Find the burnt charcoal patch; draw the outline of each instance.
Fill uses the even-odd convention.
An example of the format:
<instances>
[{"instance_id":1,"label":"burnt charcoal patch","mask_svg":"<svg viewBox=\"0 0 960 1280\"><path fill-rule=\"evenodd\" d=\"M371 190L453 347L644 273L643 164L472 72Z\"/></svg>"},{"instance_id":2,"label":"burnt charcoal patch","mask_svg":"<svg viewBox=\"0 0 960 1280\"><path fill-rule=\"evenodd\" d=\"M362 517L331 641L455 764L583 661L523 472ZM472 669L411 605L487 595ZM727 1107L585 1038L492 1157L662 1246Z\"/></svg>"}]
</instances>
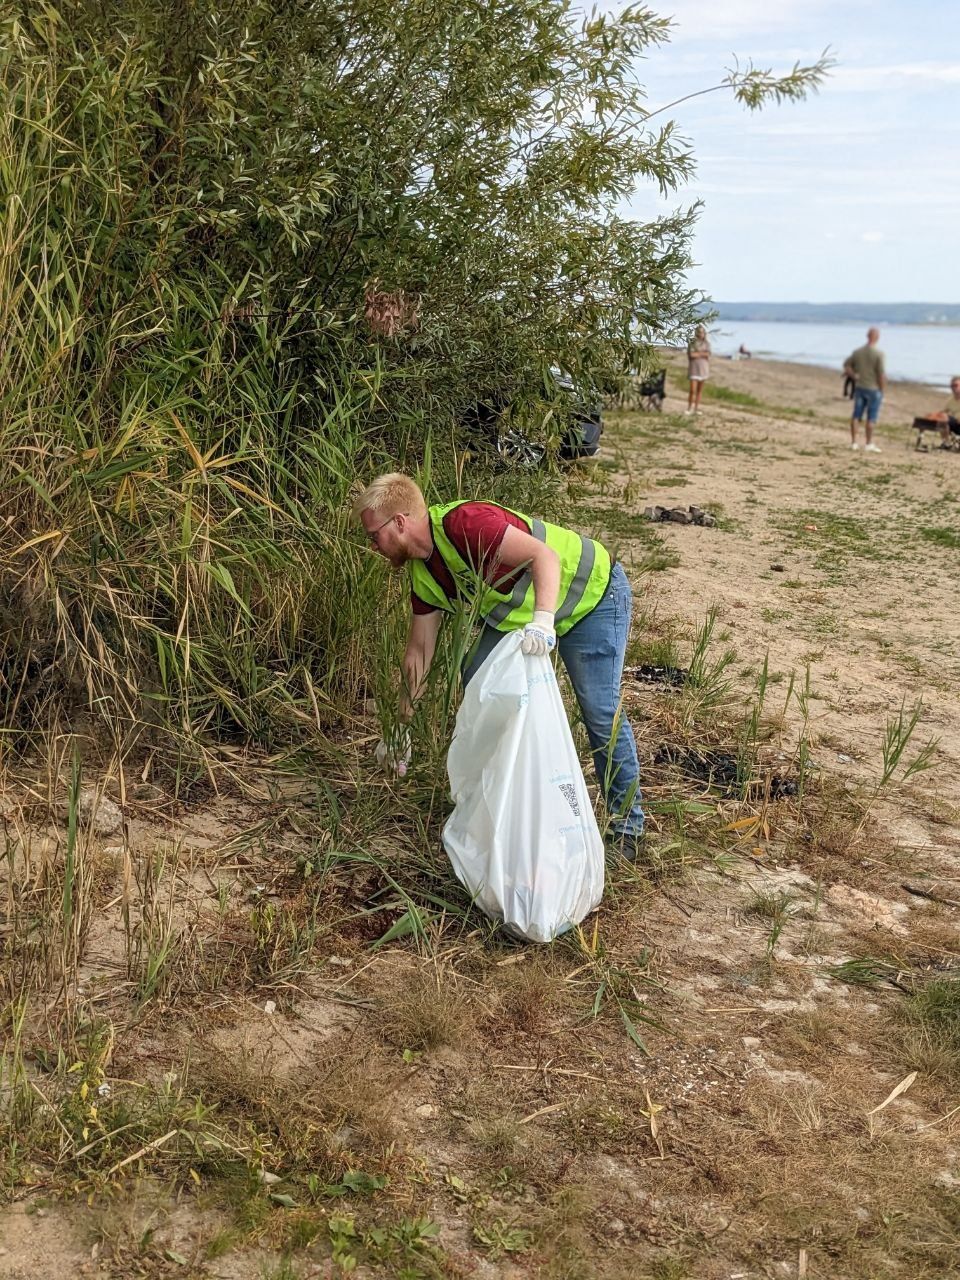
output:
<instances>
[{"instance_id":1,"label":"burnt charcoal patch","mask_svg":"<svg viewBox=\"0 0 960 1280\"><path fill-rule=\"evenodd\" d=\"M674 744L660 744L652 759L655 765L672 765L688 778L720 792L723 798L743 797L748 794L762 795L769 789L769 798L774 801L798 795L798 781L783 774L773 773L766 777L743 777L743 764L733 753L719 749L697 749Z\"/></svg>"},{"instance_id":2,"label":"burnt charcoal patch","mask_svg":"<svg viewBox=\"0 0 960 1280\"><path fill-rule=\"evenodd\" d=\"M689 674L687 669L671 666L658 666L650 664L642 664L628 670L627 674L642 683L660 685L672 688L680 688L686 681Z\"/></svg>"}]
</instances>

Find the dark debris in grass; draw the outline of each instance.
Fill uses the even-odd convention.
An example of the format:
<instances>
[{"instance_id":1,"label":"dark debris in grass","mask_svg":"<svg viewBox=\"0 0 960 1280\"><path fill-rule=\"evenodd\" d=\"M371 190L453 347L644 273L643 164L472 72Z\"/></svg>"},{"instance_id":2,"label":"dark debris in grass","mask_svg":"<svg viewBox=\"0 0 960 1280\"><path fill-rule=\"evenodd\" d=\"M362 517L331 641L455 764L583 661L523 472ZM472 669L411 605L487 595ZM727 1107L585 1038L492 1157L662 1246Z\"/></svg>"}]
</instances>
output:
<instances>
[{"instance_id":1,"label":"dark debris in grass","mask_svg":"<svg viewBox=\"0 0 960 1280\"><path fill-rule=\"evenodd\" d=\"M653 757L654 764L669 764L679 768L684 775L717 790L726 798L741 797L748 793L761 794L767 790L767 778L758 779L745 772L745 762L734 754L720 749L698 749L666 743L658 748ZM769 797L774 800L798 795L798 782L776 772L769 775Z\"/></svg>"}]
</instances>

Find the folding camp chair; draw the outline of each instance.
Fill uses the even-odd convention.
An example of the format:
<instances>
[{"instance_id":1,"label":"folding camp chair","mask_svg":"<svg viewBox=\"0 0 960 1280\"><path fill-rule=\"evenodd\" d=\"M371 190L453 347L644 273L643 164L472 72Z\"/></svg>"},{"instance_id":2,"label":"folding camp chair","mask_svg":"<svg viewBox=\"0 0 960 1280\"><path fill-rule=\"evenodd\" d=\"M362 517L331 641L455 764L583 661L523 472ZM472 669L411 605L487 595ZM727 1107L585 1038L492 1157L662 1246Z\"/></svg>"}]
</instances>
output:
<instances>
[{"instance_id":1,"label":"folding camp chair","mask_svg":"<svg viewBox=\"0 0 960 1280\"><path fill-rule=\"evenodd\" d=\"M947 420L927 417L914 417L912 427L916 434L914 444L915 450L929 451L929 447L924 440L926 433L933 431L939 435L948 421L951 429L947 434L946 448L953 450L960 451L960 435L957 434L960 424L953 418Z\"/></svg>"},{"instance_id":2,"label":"folding camp chair","mask_svg":"<svg viewBox=\"0 0 960 1280\"><path fill-rule=\"evenodd\" d=\"M637 390L640 408L645 411L652 411L661 412L666 397L665 393L666 371L662 370L655 374L641 381Z\"/></svg>"}]
</instances>

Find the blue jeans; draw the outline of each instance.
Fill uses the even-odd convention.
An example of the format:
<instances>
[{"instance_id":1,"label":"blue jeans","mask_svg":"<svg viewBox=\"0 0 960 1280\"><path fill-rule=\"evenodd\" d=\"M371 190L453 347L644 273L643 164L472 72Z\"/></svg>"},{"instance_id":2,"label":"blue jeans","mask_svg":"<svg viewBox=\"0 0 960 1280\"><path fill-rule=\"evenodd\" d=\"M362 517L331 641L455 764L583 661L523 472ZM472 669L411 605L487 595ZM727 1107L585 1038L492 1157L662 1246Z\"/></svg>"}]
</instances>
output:
<instances>
[{"instance_id":1,"label":"blue jeans","mask_svg":"<svg viewBox=\"0 0 960 1280\"><path fill-rule=\"evenodd\" d=\"M855 391L852 415L852 420L859 421L866 415L868 422L872 425L877 425L883 394L879 389L866 389L858 386Z\"/></svg>"},{"instance_id":2,"label":"blue jeans","mask_svg":"<svg viewBox=\"0 0 960 1280\"><path fill-rule=\"evenodd\" d=\"M621 678L632 610L632 591L621 564L613 565L609 585L596 607L558 640L558 650L574 690L591 745L596 773L610 814L612 830L617 834L641 835L644 825L636 745L632 729L619 704ZM484 627L474 650L469 654L461 675L466 685L504 634L490 627Z\"/></svg>"}]
</instances>

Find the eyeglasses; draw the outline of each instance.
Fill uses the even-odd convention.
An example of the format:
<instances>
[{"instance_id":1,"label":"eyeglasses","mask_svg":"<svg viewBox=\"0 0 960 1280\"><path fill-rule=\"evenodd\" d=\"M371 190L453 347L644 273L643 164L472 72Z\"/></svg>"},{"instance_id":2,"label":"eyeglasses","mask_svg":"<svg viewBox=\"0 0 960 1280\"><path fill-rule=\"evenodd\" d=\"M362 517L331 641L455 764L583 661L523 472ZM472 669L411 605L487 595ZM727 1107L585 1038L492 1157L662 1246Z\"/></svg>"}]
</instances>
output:
<instances>
[{"instance_id":1,"label":"eyeglasses","mask_svg":"<svg viewBox=\"0 0 960 1280\"><path fill-rule=\"evenodd\" d=\"M396 519L398 515L403 514L398 512L391 516L379 526L373 530L369 531L367 535L370 542L374 547L379 548L379 534L381 530Z\"/></svg>"}]
</instances>

